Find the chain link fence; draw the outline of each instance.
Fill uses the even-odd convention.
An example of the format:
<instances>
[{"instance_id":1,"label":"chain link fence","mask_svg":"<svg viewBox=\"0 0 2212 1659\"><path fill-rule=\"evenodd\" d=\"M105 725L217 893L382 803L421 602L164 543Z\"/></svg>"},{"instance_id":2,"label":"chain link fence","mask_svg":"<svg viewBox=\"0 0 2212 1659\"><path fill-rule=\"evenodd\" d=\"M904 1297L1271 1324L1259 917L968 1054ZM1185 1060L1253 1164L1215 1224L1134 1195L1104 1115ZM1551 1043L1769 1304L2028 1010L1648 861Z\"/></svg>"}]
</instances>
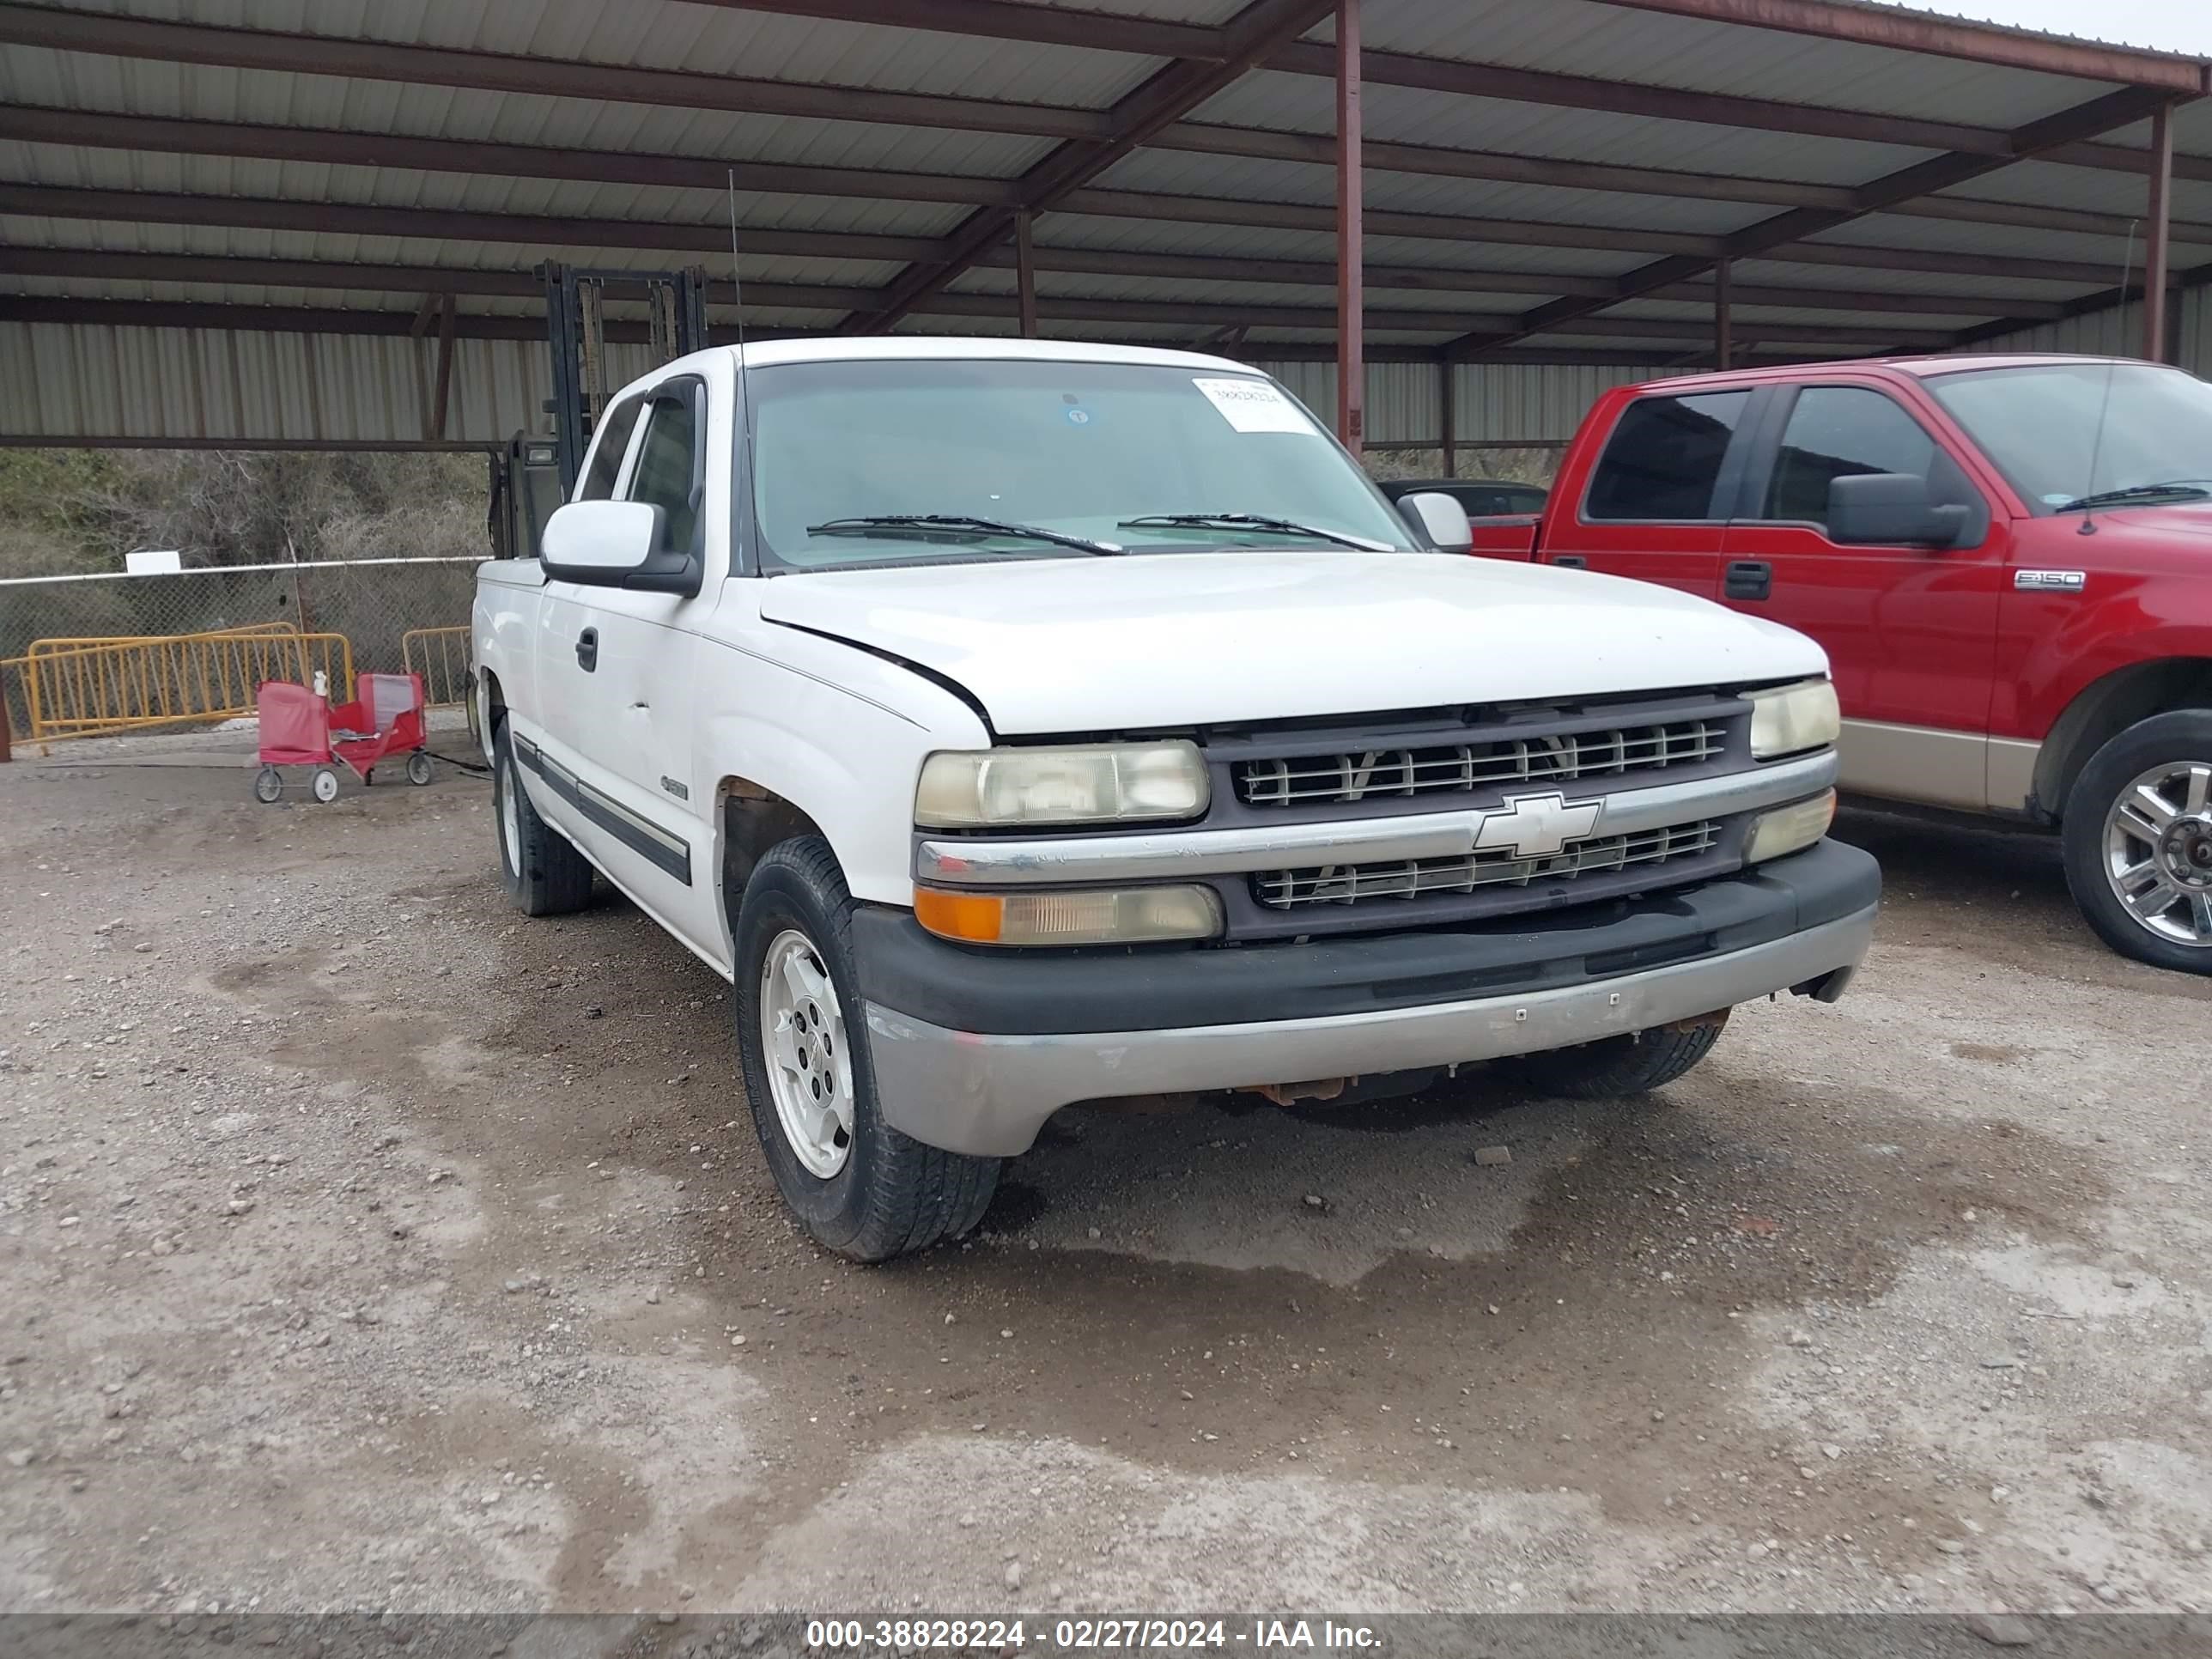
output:
<instances>
[{"instance_id":1,"label":"chain link fence","mask_svg":"<svg viewBox=\"0 0 2212 1659\"><path fill-rule=\"evenodd\" d=\"M36 640L163 638L286 623L305 635L342 635L349 642L356 671L424 672L431 701L450 700L454 635L425 631L465 629L469 622L477 557L380 558L202 568L171 574L37 577L0 580L0 682L12 731L27 736L30 714L21 662Z\"/></svg>"}]
</instances>

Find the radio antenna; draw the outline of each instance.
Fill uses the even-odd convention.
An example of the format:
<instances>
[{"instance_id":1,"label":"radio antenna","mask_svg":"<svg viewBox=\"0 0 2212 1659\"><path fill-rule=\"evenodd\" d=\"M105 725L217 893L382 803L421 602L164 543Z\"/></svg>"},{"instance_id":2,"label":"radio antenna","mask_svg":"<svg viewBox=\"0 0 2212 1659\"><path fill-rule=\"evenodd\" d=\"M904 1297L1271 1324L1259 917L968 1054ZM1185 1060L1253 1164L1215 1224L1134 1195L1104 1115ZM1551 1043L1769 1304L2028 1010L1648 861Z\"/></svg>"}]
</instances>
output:
<instances>
[{"instance_id":1,"label":"radio antenna","mask_svg":"<svg viewBox=\"0 0 2212 1659\"><path fill-rule=\"evenodd\" d=\"M2121 336L2114 343L2113 355L2108 358L2097 422L2093 437L2085 497L2095 494L2099 465L2119 347L2125 343L2125 301L2132 262L2133 244L2138 221L2130 220L2118 292L2121 303L2115 307L2116 327ZM2084 536L2096 533L2094 507L2084 507L2082 520L2076 533ZM2143 301L2148 305L2148 291Z\"/></svg>"},{"instance_id":2,"label":"radio antenna","mask_svg":"<svg viewBox=\"0 0 2212 1659\"><path fill-rule=\"evenodd\" d=\"M739 252L736 177L733 167L727 173L727 202L732 250L732 281L736 307L738 349L737 372L745 476L739 484L740 500L751 501L755 478L753 409L749 392L746 364L747 349Z\"/></svg>"}]
</instances>

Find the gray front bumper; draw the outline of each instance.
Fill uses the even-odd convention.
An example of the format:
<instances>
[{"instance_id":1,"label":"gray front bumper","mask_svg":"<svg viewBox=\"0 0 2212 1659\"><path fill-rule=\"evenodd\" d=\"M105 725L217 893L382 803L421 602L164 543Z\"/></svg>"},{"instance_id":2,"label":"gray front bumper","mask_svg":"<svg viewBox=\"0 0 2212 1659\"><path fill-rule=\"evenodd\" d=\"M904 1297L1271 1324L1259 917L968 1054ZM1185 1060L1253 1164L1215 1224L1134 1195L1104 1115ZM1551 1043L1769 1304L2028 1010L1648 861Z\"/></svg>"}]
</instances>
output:
<instances>
[{"instance_id":1,"label":"gray front bumper","mask_svg":"<svg viewBox=\"0 0 2212 1659\"><path fill-rule=\"evenodd\" d=\"M1711 1012L1856 967L1869 947L1876 909L1872 905L1850 915L1747 948L1638 973L1528 994L1286 1021L1096 1033L982 1034L945 1029L870 1001L867 1019L879 1098L887 1121L920 1141L965 1154L1009 1156L1028 1150L1046 1118L1074 1101L1370 1074L1504 1057L1589 1042Z\"/></svg>"}]
</instances>

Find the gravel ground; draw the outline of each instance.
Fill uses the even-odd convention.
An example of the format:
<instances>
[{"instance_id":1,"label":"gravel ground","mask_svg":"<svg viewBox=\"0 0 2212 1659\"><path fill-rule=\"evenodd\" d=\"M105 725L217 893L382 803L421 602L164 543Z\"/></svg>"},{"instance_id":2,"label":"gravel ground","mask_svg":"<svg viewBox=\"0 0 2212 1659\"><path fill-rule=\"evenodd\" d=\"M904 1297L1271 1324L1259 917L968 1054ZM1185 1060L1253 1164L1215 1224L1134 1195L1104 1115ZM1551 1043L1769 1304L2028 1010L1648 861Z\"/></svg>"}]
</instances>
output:
<instances>
[{"instance_id":1,"label":"gravel ground","mask_svg":"<svg viewBox=\"0 0 2212 1659\"><path fill-rule=\"evenodd\" d=\"M2050 844L1856 816L1842 830L1884 857L1891 887L1875 956L1844 1003L1747 1007L1705 1066L1655 1098L1592 1109L1528 1099L1482 1076L1389 1106L1065 1114L1010 1174L982 1233L962 1247L870 1271L822 1255L785 1220L738 1091L725 986L618 898L561 921L524 922L499 894L485 786L465 776L263 808L237 756L171 739L84 745L0 769L0 940L9 987L0 1036L0 1608L41 1612L1038 1609L2212 1611L2211 986L2107 955L2073 916Z\"/></svg>"}]
</instances>

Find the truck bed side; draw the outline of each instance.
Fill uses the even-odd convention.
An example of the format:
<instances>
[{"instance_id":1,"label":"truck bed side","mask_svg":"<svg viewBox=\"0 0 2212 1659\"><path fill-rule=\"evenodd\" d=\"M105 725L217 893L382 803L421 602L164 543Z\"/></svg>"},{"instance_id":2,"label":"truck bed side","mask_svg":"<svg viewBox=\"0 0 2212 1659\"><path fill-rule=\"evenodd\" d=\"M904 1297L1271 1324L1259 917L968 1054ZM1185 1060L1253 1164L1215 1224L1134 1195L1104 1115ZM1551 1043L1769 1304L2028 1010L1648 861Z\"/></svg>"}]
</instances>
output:
<instances>
[{"instance_id":1,"label":"truck bed side","mask_svg":"<svg viewBox=\"0 0 2212 1659\"><path fill-rule=\"evenodd\" d=\"M1536 514L1471 518L1470 525L1473 534L1472 552L1480 556L1527 562L1535 556L1541 517Z\"/></svg>"}]
</instances>

